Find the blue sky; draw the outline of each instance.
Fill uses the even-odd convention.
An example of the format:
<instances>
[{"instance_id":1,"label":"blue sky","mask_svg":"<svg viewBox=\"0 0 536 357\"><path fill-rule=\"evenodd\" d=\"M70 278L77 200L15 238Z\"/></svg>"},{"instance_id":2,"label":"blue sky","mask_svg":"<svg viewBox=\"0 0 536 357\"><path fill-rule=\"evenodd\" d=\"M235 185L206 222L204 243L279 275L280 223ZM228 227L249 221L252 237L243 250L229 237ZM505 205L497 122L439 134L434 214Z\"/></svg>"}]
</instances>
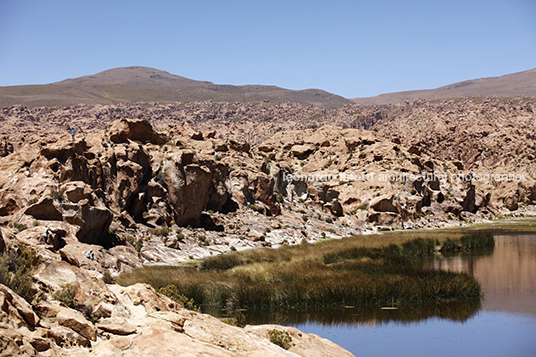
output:
<instances>
[{"instance_id":1,"label":"blue sky","mask_svg":"<svg viewBox=\"0 0 536 357\"><path fill-rule=\"evenodd\" d=\"M320 1L223 1L138 1L94 0L90 1L0 0L0 86L48 83L95 73L112 68L136 65L152 67L197 80L207 80L219 84L267 84L292 89L318 88L347 97L361 97L396 91L433 88L463 80L514 73L536 67L536 0L492 0L438 1L434 0Z\"/></svg>"}]
</instances>

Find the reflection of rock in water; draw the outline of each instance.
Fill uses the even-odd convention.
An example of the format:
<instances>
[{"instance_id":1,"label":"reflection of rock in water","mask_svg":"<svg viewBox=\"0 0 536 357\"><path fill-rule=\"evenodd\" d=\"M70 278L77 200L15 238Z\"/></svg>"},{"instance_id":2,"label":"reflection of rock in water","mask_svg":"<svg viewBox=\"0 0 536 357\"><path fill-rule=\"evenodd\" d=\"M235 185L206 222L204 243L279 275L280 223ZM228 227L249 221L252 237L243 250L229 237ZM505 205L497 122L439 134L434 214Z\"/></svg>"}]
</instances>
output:
<instances>
[{"instance_id":1,"label":"reflection of rock in water","mask_svg":"<svg viewBox=\"0 0 536 357\"><path fill-rule=\"evenodd\" d=\"M430 268L448 270L459 272L465 272L477 278L483 287L485 298L483 302L483 308L487 310L493 310L532 314L536 316L536 305L534 301L536 294L536 245L536 235L514 235L510 236L495 236L495 248L491 254L481 255L469 255L446 258L437 257L425 265Z\"/></svg>"}]
</instances>

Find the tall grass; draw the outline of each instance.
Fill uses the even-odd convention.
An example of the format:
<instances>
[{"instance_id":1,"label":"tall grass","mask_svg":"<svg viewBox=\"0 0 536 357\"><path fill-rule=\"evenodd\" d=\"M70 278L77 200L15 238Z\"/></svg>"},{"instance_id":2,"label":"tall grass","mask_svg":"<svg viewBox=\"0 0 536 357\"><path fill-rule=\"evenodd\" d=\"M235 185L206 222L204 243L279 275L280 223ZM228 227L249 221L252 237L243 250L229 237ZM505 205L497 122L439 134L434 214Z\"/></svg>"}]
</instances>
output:
<instances>
[{"instance_id":1,"label":"tall grass","mask_svg":"<svg viewBox=\"0 0 536 357\"><path fill-rule=\"evenodd\" d=\"M173 290L195 300L196 304L208 304L224 307L255 309L294 308L332 308L350 306L383 305L451 301L480 298L481 288L478 282L467 274L450 272L422 270L417 257L439 251L468 250L494 243L491 233L466 236L459 234L434 234L433 239L426 239L422 234L404 235L391 234L376 236L362 236L274 249L264 249L232 253L209 258L202 262L199 268L155 267L144 267L118 277L117 281L124 285L145 281L159 290L173 284Z\"/></svg>"}]
</instances>

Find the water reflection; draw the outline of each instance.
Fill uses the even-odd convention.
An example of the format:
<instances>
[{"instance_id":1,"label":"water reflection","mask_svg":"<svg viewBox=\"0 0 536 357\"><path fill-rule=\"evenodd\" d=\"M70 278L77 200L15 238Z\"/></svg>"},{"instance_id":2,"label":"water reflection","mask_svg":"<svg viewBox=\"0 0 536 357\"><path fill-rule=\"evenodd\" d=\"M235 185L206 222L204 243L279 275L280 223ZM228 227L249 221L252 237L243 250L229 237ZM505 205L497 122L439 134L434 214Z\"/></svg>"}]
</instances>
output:
<instances>
[{"instance_id":1,"label":"water reflection","mask_svg":"<svg viewBox=\"0 0 536 357\"><path fill-rule=\"evenodd\" d=\"M258 312L245 312L247 322L250 324L262 324L273 323L285 325L294 325L315 322L325 325L334 326L361 324L373 325L376 326L391 323L404 324L408 324L435 317L461 322L465 321L473 316L479 311L481 304L479 300L473 300L462 303L422 304L407 306L402 306L397 309L382 309L378 307L343 309L317 310L285 310Z\"/></svg>"},{"instance_id":2,"label":"water reflection","mask_svg":"<svg viewBox=\"0 0 536 357\"><path fill-rule=\"evenodd\" d=\"M536 241L536 235L495 235L495 248L491 251L483 251L471 254L464 254L456 256L434 256L425 261L426 267L467 273L475 277L482 285L485 296L483 300L482 309L490 311L498 311L525 314L536 316L536 305L535 301L536 291Z\"/></svg>"}]
</instances>

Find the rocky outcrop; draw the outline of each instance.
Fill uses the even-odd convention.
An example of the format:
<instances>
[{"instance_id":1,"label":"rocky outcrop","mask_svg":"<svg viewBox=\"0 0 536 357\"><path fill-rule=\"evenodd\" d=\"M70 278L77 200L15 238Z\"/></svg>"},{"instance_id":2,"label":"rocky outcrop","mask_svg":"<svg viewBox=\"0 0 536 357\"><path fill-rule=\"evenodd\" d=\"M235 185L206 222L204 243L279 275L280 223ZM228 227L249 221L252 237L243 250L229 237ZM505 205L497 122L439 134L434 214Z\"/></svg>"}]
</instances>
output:
<instances>
[{"instance_id":1,"label":"rocky outcrop","mask_svg":"<svg viewBox=\"0 0 536 357\"><path fill-rule=\"evenodd\" d=\"M34 312L31 305L26 301L15 293L9 288L4 285L0 284L0 321L8 324L16 328L23 326L32 329L39 325L39 317Z\"/></svg>"},{"instance_id":2,"label":"rocky outcrop","mask_svg":"<svg viewBox=\"0 0 536 357\"><path fill-rule=\"evenodd\" d=\"M85 284L93 279L85 269L71 267L71 285L77 289L70 308L56 301L65 285L53 287L49 285L50 290L43 290L40 302L33 306L6 287L0 284L0 344L3 353L12 356L36 356L40 351L47 355L76 356L80 355L97 356L107 356L111 354L126 354L150 356L200 355L205 354L212 356L308 356L324 355L352 356L347 351L320 337L303 333L295 329L289 330L297 343L289 352L269 342L264 326L240 328L228 325L214 317L187 310L175 302L157 292L148 284L138 284L127 287L99 284L90 285L91 296L108 297L97 304L79 290L88 288ZM44 271L54 271L48 264L55 264L53 259L43 257ZM270 324L269 328L289 329ZM43 271L38 276L43 279Z\"/></svg>"},{"instance_id":3,"label":"rocky outcrop","mask_svg":"<svg viewBox=\"0 0 536 357\"><path fill-rule=\"evenodd\" d=\"M143 143L163 144L167 141L166 136L155 132L150 124L146 120L140 119L139 120L133 119L124 119L115 121L108 126L107 130L109 139L115 143L124 143L129 140L134 141L139 141Z\"/></svg>"},{"instance_id":4,"label":"rocky outcrop","mask_svg":"<svg viewBox=\"0 0 536 357\"><path fill-rule=\"evenodd\" d=\"M227 175L226 168L221 165L214 165L208 162L200 164L194 163L184 165L180 160L174 160L172 156L164 165L163 172L164 176L163 183L167 190L169 197L170 203L174 211L174 216L175 222L182 225L191 224L198 224L203 210L211 209L216 210L220 209L227 199L227 191L222 181Z\"/></svg>"}]
</instances>

